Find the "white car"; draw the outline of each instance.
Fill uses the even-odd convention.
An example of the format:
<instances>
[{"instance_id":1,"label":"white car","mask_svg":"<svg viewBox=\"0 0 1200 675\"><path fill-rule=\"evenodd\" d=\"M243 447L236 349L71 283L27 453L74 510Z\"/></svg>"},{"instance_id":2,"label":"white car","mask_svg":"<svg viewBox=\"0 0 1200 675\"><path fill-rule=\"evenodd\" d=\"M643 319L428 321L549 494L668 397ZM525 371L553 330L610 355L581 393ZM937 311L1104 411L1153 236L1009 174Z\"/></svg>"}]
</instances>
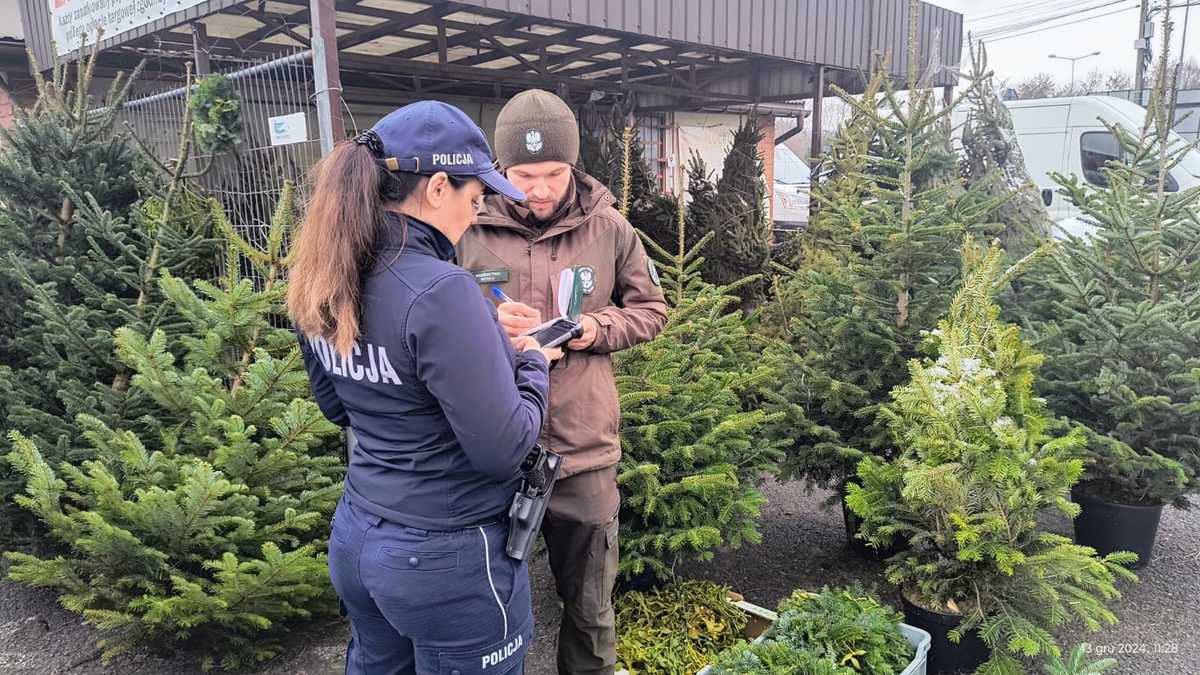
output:
<instances>
[{"instance_id":1,"label":"white car","mask_svg":"<svg viewBox=\"0 0 1200 675\"><path fill-rule=\"evenodd\" d=\"M775 145L774 152L773 220L775 231L801 229L806 226L809 218L809 209L810 169L794 152L784 145Z\"/></svg>"}]
</instances>

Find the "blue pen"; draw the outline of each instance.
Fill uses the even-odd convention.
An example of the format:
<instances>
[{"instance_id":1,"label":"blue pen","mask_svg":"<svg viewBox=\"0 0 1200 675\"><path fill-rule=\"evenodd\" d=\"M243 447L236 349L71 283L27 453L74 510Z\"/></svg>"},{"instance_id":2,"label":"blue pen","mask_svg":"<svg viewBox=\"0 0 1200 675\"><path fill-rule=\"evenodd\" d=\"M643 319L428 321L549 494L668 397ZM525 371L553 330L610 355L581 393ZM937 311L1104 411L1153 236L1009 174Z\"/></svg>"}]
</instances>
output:
<instances>
[{"instance_id":1,"label":"blue pen","mask_svg":"<svg viewBox=\"0 0 1200 675\"><path fill-rule=\"evenodd\" d=\"M512 303L516 302L508 296L498 287L492 285L491 290L493 295L499 300L503 303Z\"/></svg>"}]
</instances>

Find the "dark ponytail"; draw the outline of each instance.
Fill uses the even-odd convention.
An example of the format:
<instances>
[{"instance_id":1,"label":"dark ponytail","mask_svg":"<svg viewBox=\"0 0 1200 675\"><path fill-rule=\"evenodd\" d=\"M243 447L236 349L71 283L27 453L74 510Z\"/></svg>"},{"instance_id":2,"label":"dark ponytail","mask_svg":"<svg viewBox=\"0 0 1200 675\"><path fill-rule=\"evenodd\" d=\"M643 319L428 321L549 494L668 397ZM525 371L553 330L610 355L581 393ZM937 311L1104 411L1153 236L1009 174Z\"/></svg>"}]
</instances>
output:
<instances>
[{"instance_id":1,"label":"dark ponytail","mask_svg":"<svg viewBox=\"0 0 1200 675\"><path fill-rule=\"evenodd\" d=\"M352 140L341 142L310 171L310 195L305 213L292 245L287 304L290 316L301 333L308 337L325 337L343 356L348 356L359 335L361 283L363 273L369 264L384 223L385 206L407 199L424 177L416 174L388 172L377 160L382 151L376 135L369 131Z\"/></svg>"}]
</instances>

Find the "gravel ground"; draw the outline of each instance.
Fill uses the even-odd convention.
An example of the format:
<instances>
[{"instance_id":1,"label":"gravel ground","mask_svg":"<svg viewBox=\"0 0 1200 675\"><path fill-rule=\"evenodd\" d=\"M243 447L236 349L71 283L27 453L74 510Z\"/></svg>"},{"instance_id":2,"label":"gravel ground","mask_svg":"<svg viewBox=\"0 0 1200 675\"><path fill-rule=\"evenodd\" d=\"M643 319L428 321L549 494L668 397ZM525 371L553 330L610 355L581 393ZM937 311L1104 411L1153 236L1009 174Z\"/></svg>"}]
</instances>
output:
<instances>
[{"instance_id":1,"label":"gravel ground","mask_svg":"<svg viewBox=\"0 0 1200 675\"><path fill-rule=\"evenodd\" d=\"M1081 630L1063 636L1064 642L1089 641L1097 653L1110 652L1121 664L1109 673L1121 675L1200 675L1200 573L1200 512L1165 510L1153 562L1140 572L1142 583L1129 587L1115 607L1122 623L1089 635ZM811 589L858 581L868 586L881 585L882 564L857 557L846 547L840 513L820 508L827 494L806 495L795 485L770 484L765 491L769 499L762 523L764 543L756 547L720 552L712 562L690 565L682 574L729 584L753 602L770 608L795 588ZM0 582L0 673L7 675L45 675L63 673L78 675L199 675L195 662L184 654L166 658L144 653L124 655L104 665L95 646L96 632L56 605L51 593ZM296 631L285 654L255 672L261 675L331 675L342 672L346 627L335 619ZM525 665L527 675L554 675L554 636L559 610L544 557L534 562L532 570L538 636ZM1058 521L1051 526L1066 533L1069 524Z\"/></svg>"}]
</instances>

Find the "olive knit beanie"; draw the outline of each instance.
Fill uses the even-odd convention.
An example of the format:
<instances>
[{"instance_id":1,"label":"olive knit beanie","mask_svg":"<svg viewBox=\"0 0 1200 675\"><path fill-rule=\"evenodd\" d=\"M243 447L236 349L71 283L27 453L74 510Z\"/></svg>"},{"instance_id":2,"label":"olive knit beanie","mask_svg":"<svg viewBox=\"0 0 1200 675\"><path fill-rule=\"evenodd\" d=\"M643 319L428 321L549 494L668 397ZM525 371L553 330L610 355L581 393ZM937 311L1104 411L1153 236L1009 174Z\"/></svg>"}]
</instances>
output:
<instances>
[{"instance_id":1,"label":"olive knit beanie","mask_svg":"<svg viewBox=\"0 0 1200 675\"><path fill-rule=\"evenodd\" d=\"M579 133L578 124L574 114L565 102L557 96L544 90L532 89L521 93L509 100L498 115L495 136L496 155L502 170L516 165L555 161L576 165L579 154Z\"/></svg>"}]
</instances>

